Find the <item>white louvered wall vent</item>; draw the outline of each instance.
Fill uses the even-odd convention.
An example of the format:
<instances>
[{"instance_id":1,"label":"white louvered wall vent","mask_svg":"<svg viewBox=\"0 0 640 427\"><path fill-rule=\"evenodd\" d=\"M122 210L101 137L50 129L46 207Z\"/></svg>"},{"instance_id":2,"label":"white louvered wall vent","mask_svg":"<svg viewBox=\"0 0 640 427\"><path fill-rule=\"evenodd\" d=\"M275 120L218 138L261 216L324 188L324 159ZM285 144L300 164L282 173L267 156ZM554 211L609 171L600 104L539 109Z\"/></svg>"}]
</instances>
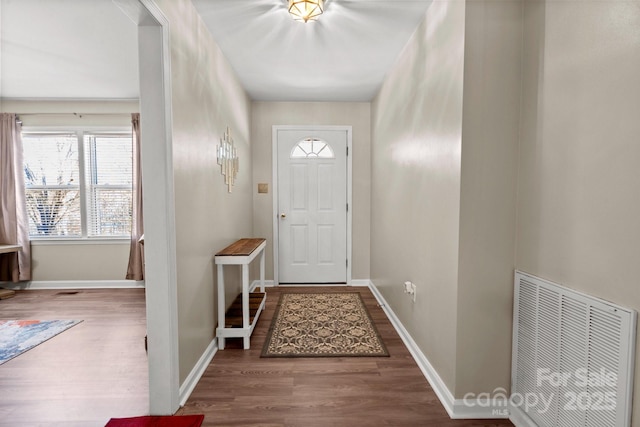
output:
<instances>
[{"instance_id":1,"label":"white louvered wall vent","mask_svg":"<svg viewBox=\"0 0 640 427\"><path fill-rule=\"evenodd\" d=\"M513 418L523 420L529 425L544 427L624 427L630 425L637 312L574 291L528 274L517 271L515 275L514 320L513 330L511 407Z\"/></svg>"}]
</instances>

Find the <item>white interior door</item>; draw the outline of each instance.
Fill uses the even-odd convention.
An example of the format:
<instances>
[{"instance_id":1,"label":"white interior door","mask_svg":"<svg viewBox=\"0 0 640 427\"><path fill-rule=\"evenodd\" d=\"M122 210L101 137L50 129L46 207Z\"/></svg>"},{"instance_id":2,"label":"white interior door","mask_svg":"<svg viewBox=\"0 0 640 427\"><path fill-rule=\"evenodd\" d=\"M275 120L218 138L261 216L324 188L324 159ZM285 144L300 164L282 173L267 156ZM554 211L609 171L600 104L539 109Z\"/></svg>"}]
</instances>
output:
<instances>
[{"instance_id":1,"label":"white interior door","mask_svg":"<svg viewBox=\"0 0 640 427\"><path fill-rule=\"evenodd\" d=\"M277 131L278 245L278 267L280 283L347 283L347 130L283 130Z\"/></svg>"}]
</instances>

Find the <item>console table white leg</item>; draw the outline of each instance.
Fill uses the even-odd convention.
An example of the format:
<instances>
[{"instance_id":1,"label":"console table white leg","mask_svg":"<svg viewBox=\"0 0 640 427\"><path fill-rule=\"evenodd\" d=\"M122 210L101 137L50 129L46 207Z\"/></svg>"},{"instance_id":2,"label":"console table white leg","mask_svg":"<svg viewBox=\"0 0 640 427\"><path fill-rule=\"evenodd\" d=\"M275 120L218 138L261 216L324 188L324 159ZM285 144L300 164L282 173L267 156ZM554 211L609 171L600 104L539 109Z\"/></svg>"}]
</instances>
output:
<instances>
[{"instance_id":1,"label":"console table white leg","mask_svg":"<svg viewBox=\"0 0 640 427\"><path fill-rule=\"evenodd\" d=\"M264 287L265 285L265 252L263 249L260 256L260 290L263 294L265 291Z\"/></svg>"},{"instance_id":2,"label":"console table white leg","mask_svg":"<svg viewBox=\"0 0 640 427\"><path fill-rule=\"evenodd\" d=\"M224 274L223 267L222 263L217 265L218 293L218 328L225 328L225 313L226 309L225 304L225 297ZM218 333L218 347L220 350L224 350L225 344L225 339L222 335L222 333Z\"/></svg>"},{"instance_id":3,"label":"console table white leg","mask_svg":"<svg viewBox=\"0 0 640 427\"><path fill-rule=\"evenodd\" d=\"M249 267L246 263L242 265L242 301L243 323L243 327L248 334L244 337L244 349L250 349L250 337L248 332L250 328L249 315Z\"/></svg>"}]
</instances>

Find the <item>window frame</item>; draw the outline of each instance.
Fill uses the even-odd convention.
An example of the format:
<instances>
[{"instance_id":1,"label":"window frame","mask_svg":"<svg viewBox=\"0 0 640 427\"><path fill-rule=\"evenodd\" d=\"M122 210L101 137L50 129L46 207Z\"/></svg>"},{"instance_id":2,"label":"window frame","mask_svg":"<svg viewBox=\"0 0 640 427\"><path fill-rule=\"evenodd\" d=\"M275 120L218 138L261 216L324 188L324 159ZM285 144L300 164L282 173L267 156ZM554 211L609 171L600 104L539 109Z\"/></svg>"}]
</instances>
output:
<instances>
[{"instance_id":1,"label":"window frame","mask_svg":"<svg viewBox=\"0 0 640 427\"><path fill-rule=\"evenodd\" d=\"M28 235L32 245L77 244L119 244L131 241L129 236L89 236L89 186L86 175L85 135L127 136L132 137L132 128L124 126L79 126L23 126L21 130L21 138L26 134L55 135L65 134L70 135L75 135L78 153L78 168L80 201L81 236L58 236ZM50 188L55 186L46 186Z\"/></svg>"},{"instance_id":2,"label":"window frame","mask_svg":"<svg viewBox=\"0 0 640 427\"><path fill-rule=\"evenodd\" d=\"M335 153L333 147L326 140L312 136L306 137L299 141L292 149L290 153L290 159L297 160L304 160L327 159L335 159ZM310 143L312 148L311 152L307 152L301 145L306 142ZM313 145L315 142L325 144L317 152L313 149ZM320 155L325 149L328 149L329 156L324 155L320 156ZM296 154L297 150L301 151L305 154L304 156Z\"/></svg>"}]
</instances>

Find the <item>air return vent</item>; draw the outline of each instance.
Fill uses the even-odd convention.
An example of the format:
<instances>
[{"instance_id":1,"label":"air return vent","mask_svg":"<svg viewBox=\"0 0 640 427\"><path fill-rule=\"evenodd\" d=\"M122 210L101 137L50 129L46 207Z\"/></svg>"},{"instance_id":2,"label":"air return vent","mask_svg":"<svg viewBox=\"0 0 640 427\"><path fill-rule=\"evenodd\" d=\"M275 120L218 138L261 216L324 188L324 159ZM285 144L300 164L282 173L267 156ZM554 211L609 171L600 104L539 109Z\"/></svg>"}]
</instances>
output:
<instances>
[{"instance_id":1,"label":"air return vent","mask_svg":"<svg viewBox=\"0 0 640 427\"><path fill-rule=\"evenodd\" d=\"M512 366L512 420L522 420L525 424L543 427L624 427L630 425L636 326L636 312L580 293L525 273L515 272L515 285Z\"/></svg>"}]
</instances>

